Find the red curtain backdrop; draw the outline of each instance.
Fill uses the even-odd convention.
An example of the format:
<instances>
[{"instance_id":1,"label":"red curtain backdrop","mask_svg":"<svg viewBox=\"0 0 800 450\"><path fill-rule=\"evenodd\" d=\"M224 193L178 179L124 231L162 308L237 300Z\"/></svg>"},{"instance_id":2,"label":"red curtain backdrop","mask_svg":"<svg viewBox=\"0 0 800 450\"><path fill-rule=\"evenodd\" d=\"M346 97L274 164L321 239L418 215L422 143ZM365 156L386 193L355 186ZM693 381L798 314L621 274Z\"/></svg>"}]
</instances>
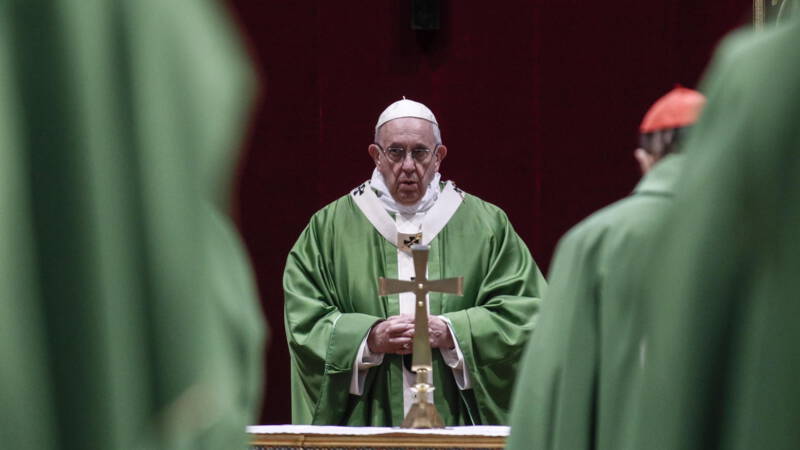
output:
<instances>
[{"instance_id":1,"label":"red curtain backdrop","mask_svg":"<svg viewBox=\"0 0 800 450\"><path fill-rule=\"evenodd\" d=\"M441 171L445 179L452 179L465 190L503 208L544 272L560 235L588 214L628 194L640 177L632 153L636 145L638 124L651 102L678 83L694 88L716 43L728 31L749 20L750 0L719 0L715 2L672 0L593 2L571 0L483 2L441 0L441 30L429 32L411 30L411 0L306 1L298 2L227 0L240 24L260 72L262 91L245 148L235 199L237 218L255 268L264 309L273 333L266 361L268 376L262 423L288 423L290 419L288 353L283 326L282 271L287 253L313 213L368 178L373 167L367 153L377 117L384 107L403 96L426 103L438 117L448 154Z\"/></svg>"}]
</instances>

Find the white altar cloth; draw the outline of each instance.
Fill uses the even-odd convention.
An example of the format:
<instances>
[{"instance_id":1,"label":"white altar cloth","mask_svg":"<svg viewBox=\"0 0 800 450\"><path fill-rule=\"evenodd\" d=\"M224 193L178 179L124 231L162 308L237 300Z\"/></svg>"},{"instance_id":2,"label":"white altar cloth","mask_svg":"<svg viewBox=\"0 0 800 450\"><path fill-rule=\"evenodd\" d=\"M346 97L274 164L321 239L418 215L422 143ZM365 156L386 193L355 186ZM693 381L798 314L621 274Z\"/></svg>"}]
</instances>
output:
<instances>
[{"instance_id":1,"label":"white altar cloth","mask_svg":"<svg viewBox=\"0 0 800 450\"><path fill-rule=\"evenodd\" d=\"M335 426L295 425L258 425L247 427L247 433L252 434L289 434L314 435L371 436L409 434L418 434L433 435L504 437L508 437L510 429L508 426L467 426L449 427L442 429L411 429L387 427L357 427Z\"/></svg>"}]
</instances>

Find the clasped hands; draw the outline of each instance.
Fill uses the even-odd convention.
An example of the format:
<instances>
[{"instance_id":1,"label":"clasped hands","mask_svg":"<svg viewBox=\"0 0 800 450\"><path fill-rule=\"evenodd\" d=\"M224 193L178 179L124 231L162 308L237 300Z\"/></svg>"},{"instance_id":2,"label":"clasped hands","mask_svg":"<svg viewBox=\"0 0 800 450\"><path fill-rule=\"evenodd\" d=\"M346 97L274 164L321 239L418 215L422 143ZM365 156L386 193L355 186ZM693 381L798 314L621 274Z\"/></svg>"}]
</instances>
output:
<instances>
[{"instance_id":1,"label":"clasped hands","mask_svg":"<svg viewBox=\"0 0 800 450\"><path fill-rule=\"evenodd\" d=\"M405 355L412 353L414 330L414 315L394 315L372 327L367 340L368 349L374 353L385 353ZM446 322L437 316L429 316L428 332L430 345L434 348L452 349L455 345L451 332Z\"/></svg>"}]
</instances>

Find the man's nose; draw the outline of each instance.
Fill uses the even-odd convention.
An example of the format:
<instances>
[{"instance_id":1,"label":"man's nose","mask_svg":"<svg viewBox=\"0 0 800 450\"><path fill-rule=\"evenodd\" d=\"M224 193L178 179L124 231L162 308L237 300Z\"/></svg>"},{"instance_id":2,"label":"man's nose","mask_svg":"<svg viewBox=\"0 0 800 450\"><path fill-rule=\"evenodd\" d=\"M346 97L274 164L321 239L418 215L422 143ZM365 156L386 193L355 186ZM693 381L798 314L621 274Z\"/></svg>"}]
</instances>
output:
<instances>
[{"instance_id":1,"label":"man's nose","mask_svg":"<svg viewBox=\"0 0 800 450\"><path fill-rule=\"evenodd\" d=\"M406 152L403 159L402 165L402 169L405 171L411 171L415 170L415 166L416 164L411 154L411 152Z\"/></svg>"}]
</instances>

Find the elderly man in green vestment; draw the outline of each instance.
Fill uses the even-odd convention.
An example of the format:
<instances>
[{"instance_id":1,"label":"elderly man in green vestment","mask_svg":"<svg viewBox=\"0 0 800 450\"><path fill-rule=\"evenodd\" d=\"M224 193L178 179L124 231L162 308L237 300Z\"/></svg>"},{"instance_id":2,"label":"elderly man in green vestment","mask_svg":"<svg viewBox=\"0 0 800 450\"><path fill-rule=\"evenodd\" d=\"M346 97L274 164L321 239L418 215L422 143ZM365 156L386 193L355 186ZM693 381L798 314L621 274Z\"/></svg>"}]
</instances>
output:
<instances>
[{"instance_id":1,"label":"elderly man in green vestment","mask_svg":"<svg viewBox=\"0 0 800 450\"><path fill-rule=\"evenodd\" d=\"M800 449L800 325L800 155L800 45L800 23L795 19L760 34L740 33L726 40L706 81L708 105L687 146L687 168L681 178L674 205L663 225L670 233L651 250L660 256L657 262L643 269L653 275L644 292L647 354L642 379L642 401L630 426L638 438L625 449Z\"/></svg>"},{"instance_id":2,"label":"elderly man in green vestment","mask_svg":"<svg viewBox=\"0 0 800 450\"><path fill-rule=\"evenodd\" d=\"M695 121L705 98L698 92L678 86L656 102L645 116L640 127L640 147L634 153L645 176L630 196L597 212L570 230L558 245L540 321L525 355L514 398L509 449L617 449L623 429L621 425L631 391L631 377L639 364L640 342L636 331L639 319L636 300L623 295L632 282L624 264L637 249L656 236L654 230L672 201L675 181L681 169L682 155L676 154L682 136Z\"/></svg>"},{"instance_id":3,"label":"elderly man in green vestment","mask_svg":"<svg viewBox=\"0 0 800 450\"><path fill-rule=\"evenodd\" d=\"M286 327L291 354L293 423L399 426L414 397L409 389L415 380L403 359L412 351L414 293L378 296L377 277L409 279L414 275L409 246L418 243L430 246L428 279L464 276L464 296L429 293L430 343L434 350L433 379L436 390L432 398L446 425L506 423L511 388L524 343L534 325L544 281L528 250L500 209L458 189L452 181L442 182L438 170L449 149L443 145L434 113L420 103L404 99L392 104L381 114L375 129L375 141L367 148L376 166L370 179L316 213L289 254L284 277Z\"/></svg>"}]
</instances>

